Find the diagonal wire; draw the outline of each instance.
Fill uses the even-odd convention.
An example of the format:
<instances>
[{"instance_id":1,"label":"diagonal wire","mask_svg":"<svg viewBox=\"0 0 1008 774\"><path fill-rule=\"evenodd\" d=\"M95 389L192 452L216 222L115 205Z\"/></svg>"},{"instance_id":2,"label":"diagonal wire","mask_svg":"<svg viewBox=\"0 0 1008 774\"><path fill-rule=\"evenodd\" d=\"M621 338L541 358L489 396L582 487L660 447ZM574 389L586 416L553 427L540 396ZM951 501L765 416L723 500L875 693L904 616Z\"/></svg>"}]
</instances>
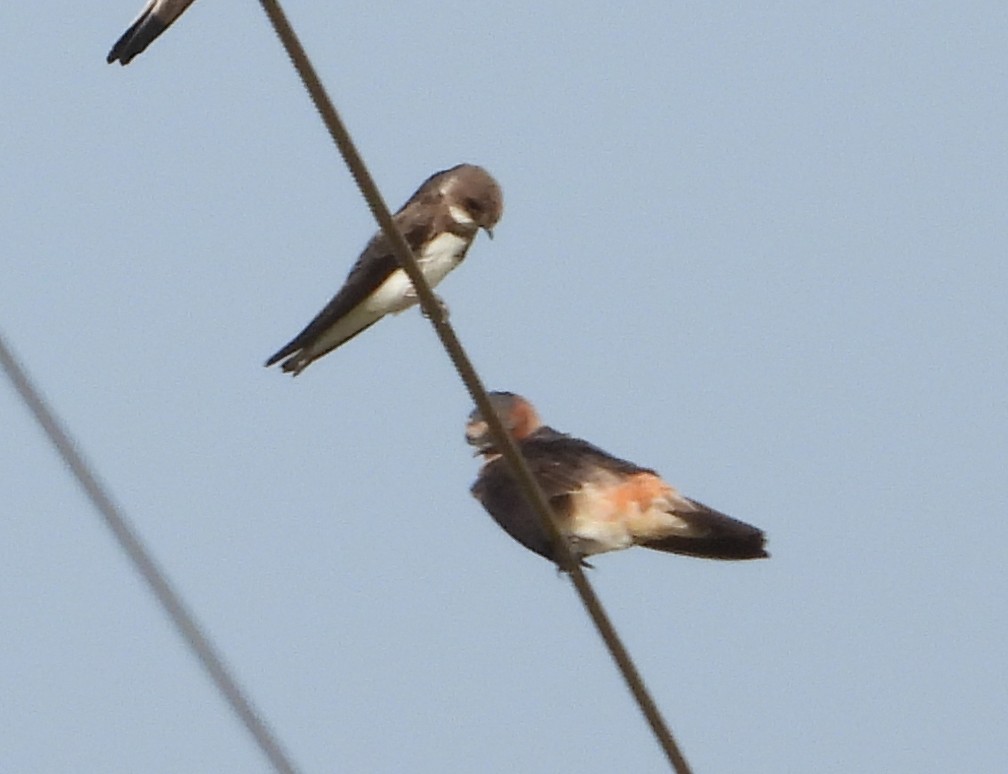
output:
<instances>
[{"instance_id":1,"label":"diagonal wire","mask_svg":"<svg viewBox=\"0 0 1008 774\"><path fill-rule=\"evenodd\" d=\"M21 398L112 533L150 588L178 631L205 669L216 687L251 734L276 771L285 774L296 774L297 770L278 740L241 689L223 660L128 521L121 509L116 505L42 396L33 384L0 334L0 364Z\"/></svg>"},{"instance_id":2,"label":"diagonal wire","mask_svg":"<svg viewBox=\"0 0 1008 774\"><path fill-rule=\"evenodd\" d=\"M421 308L430 320L467 389L488 426L497 448L501 450L526 499L538 512L556 550L556 560L562 571L569 574L583 604L603 639L634 697L674 770L679 774L690 774L690 768L636 667L568 545L559 532L550 506L511 437L505 430L491 404L484 386L443 311L402 234L396 228L391 214L302 46L277 0L259 0L370 209L392 246L397 260L415 288Z\"/></svg>"}]
</instances>

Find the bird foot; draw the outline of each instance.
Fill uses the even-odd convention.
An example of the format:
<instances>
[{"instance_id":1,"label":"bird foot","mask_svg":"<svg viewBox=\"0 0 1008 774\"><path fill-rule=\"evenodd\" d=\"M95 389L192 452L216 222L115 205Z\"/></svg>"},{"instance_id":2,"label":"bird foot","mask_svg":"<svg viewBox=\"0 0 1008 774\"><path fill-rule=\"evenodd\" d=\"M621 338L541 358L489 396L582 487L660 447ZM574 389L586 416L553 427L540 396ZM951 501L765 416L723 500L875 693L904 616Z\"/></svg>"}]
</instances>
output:
<instances>
[{"instance_id":1,"label":"bird foot","mask_svg":"<svg viewBox=\"0 0 1008 774\"><path fill-rule=\"evenodd\" d=\"M435 299L438 305L438 317L440 322L446 322L449 317L449 308L443 299L439 296L435 295ZM421 308L421 312L425 318L430 319L431 316L426 309Z\"/></svg>"}]
</instances>

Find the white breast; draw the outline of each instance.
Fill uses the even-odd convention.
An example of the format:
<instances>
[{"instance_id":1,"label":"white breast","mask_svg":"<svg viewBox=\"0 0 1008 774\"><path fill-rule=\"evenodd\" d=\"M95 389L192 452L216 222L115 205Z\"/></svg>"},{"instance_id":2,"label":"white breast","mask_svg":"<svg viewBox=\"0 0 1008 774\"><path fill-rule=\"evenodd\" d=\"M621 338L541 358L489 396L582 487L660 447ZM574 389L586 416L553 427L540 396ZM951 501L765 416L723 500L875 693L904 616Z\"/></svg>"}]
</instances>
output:
<instances>
[{"instance_id":1,"label":"white breast","mask_svg":"<svg viewBox=\"0 0 1008 774\"><path fill-rule=\"evenodd\" d=\"M431 241L417 258L423 273L431 287L435 287L460 263L471 240L463 238L446 231ZM403 311L416 303L417 298L411 283L403 270L398 267L365 303L367 308L383 313Z\"/></svg>"}]
</instances>

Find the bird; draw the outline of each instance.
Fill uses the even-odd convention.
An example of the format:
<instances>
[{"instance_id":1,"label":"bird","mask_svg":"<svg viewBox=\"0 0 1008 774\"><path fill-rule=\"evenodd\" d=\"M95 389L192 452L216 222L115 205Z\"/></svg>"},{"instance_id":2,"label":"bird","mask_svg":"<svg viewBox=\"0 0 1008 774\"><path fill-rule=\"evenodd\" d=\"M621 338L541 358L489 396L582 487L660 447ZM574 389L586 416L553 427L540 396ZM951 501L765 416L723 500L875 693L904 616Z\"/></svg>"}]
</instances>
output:
<instances>
[{"instance_id":1,"label":"bird","mask_svg":"<svg viewBox=\"0 0 1008 774\"><path fill-rule=\"evenodd\" d=\"M585 557L636 546L693 557L726 560L767 558L764 531L685 496L650 469L616 457L582 439L568 435L543 424L534 406L526 398L511 392L497 391L489 394L491 405L517 446L553 510L559 532L580 564ZM502 529L526 548L554 562L561 563L537 511L527 503L489 431L488 425L477 408L468 417L465 439L485 461L470 491Z\"/></svg>"},{"instance_id":2,"label":"bird","mask_svg":"<svg viewBox=\"0 0 1008 774\"><path fill-rule=\"evenodd\" d=\"M194 0L149 0L139 15L125 32L116 42L108 54L106 60L110 64L118 60L123 67L141 53L191 6Z\"/></svg>"},{"instance_id":3,"label":"bird","mask_svg":"<svg viewBox=\"0 0 1008 774\"><path fill-rule=\"evenodd\" d=\"M502 192L496 180L481 166L461 164L434 174L425 181L393 217L395 224L412 250L427 281L433 288L462 261L480 229L484 229L491 238L504 209ZM358 335L387 314L400 312L417 303L417 295L409 279L396 260L390 242L380 229L372 238L351 269L342 287L319 314L299 333L265 362L267 368L282 360L282 370L296 376L314 361Z\"/></svg>"}]
</instances>

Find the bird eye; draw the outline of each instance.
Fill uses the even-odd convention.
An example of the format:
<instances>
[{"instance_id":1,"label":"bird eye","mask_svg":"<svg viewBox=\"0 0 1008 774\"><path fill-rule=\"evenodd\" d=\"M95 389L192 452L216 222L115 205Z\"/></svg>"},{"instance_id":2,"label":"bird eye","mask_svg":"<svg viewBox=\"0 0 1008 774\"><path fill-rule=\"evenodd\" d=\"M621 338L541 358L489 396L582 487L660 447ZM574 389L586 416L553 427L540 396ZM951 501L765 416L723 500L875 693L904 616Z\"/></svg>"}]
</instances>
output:
<instances>
[{"instance_id":1,"label":"bird eye","mask_svg":"<svg viewBox=\"0 0 1008 774\"><path fill-rule=\"evenodd\" d=\"M482 204L474 198L470 197L465 200L465 204L466 208L470 213L474 214L478 214L482 212L483 208Z\"/></svg>"}]
</instances>

